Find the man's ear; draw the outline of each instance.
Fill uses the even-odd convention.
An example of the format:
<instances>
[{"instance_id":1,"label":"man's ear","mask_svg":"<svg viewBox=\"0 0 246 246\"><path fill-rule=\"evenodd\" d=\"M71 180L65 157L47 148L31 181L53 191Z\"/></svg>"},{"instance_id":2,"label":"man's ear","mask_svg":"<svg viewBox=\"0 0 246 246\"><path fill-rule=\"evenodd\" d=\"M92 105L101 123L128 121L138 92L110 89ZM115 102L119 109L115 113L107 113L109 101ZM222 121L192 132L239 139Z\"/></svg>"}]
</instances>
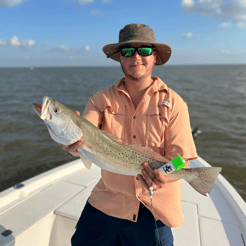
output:
<instances>
[{"instance_id":1,"label":"man's ear","mask_svg":"<svg viewBox=\"0 0 246 246\"><path fill-rule=\"evenodd\" d=\"M154 51L153 54L155 59L154 64L156 64L157 56L158 56L157 51Z\"/></svg>"},{"instance_id":2,"label":"man's ear","mask_svg":"<svg viewBox=\"0 0 246 246\"><path fill-rule=\"evenodd\" d=\"M121 63L122 56L120 52L118 52L118 55Z\"/></svg>"}]
</instances>

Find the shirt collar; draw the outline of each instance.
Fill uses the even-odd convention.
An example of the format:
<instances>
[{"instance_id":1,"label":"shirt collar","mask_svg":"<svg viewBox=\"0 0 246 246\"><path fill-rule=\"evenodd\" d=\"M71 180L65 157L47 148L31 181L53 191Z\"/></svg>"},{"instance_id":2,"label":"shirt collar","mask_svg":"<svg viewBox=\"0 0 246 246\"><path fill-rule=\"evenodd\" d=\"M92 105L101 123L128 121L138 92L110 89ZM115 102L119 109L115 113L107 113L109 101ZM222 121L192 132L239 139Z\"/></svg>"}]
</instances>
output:
<instances>
[{"instance_id":1,"label":"shirt collar","mask_svg":"<svg viewBox=\"0 0 246 246\"><path fill-rule=\"evenodd\" d=\"M153 86L153 91L155 92L165 90L167 92L168 92L168 88L167 86L160 78L156 77L152 77L153 80L154 78L154 82L152 86Z\"/></svg>"},{"instance_id":2,"label":"shirt collar","mask_svg":"<svg viewBox=\"0 0 246 246\"><path fill-rule=\"evenodd\" d=\"M122 85L124 88L124 83L123 85L125 78L123 78L121 79L120 80L116 82L116 87L121 88Z\"/></svg>"},{"instance_id":3,"label":"shirt collar","mask_svg":"<svg viewBox=\"0 0 246 246\"><path fill-rule=\"evenodd\" d=\"M167 92L168 92L168 88L167 86L160 78L156 77L152 77L153 80L154 78L154 81L152 85L153 91L155 92L165 90ZM120 79L120 80L116 82L116 87L120 90L124 90L125 92L124 82L125 78L124 78Z\"/></svg>"}]
</instances>

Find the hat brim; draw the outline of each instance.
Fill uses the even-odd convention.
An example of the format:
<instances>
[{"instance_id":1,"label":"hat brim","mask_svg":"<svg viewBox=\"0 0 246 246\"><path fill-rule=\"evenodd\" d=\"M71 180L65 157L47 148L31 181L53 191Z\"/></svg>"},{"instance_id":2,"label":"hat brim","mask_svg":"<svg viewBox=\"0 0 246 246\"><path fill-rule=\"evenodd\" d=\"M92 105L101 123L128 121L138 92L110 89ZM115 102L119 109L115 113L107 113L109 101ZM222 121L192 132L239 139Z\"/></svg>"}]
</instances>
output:
<instances>
[{"instance_id":1,"label":"hat brim","mask_svg":"<svg viewBox=\"0 0 246 246\"><path fill-rule=\"evenodd\" d=\"M107 56L107 57L119 62L120 62L119 48L124 45L132 43L137 43L153 45L154 46L156 50L158 55L156 61L155 65L162 65L166 63L169 59L172 51L170 46L166 44L160 43L156 43L144 42L140 40L135 40L133 41L128 41L119 43L115 43L106 45L103 47L103 51Z\"/></svg>"}]
</instances>

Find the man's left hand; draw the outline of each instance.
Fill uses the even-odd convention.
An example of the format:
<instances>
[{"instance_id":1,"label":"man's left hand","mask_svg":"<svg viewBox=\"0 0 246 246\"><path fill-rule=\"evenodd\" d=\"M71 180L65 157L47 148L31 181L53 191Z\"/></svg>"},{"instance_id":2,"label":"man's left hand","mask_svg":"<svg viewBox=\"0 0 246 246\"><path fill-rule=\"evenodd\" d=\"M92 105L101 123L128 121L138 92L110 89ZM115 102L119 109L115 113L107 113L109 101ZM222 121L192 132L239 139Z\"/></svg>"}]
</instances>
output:
<instances>
[{"instance_id":1,"label":"man's left hand","mask_svg":"<svg viewBox=\"0 0 246 246\"><path fill-rule=\"evenodd\" d=\"M143 183L147 190L149 190L149 186L150 188L152 186L154 191L155 191L163 187L163 186L166 182L166 178L163 177L167 176L161 173L161 172L156 169L152 169L148 163L146 162L144 162L143 165L144 169L142 171L142 175L139 174L138 176Z\"/></svg>"}]
</instances>

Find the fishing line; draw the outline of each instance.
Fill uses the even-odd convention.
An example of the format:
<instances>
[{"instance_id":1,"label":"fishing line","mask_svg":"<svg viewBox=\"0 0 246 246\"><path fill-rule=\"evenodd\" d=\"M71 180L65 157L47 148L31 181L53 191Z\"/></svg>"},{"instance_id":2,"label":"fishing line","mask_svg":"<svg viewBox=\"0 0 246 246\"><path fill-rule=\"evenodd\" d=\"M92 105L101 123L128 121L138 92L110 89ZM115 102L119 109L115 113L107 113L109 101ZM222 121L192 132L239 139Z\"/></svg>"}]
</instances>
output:
<instances>
[{"instance_id":1,"label":"fishing line","mask_svg":"<svg viewBox=\"0 0 246 246\"><path fill-rule=\"evenodd\" d=\"M149 187L149 192L151 204L152 210L153 212L154 210L152 202L153 191L153 187L151 187L153 186ZM158 245L161 246L161 244L158 230L156 220L154 216L153 216L155 221L156 231L157 237Z\"/></svg>"}]
</instances>

